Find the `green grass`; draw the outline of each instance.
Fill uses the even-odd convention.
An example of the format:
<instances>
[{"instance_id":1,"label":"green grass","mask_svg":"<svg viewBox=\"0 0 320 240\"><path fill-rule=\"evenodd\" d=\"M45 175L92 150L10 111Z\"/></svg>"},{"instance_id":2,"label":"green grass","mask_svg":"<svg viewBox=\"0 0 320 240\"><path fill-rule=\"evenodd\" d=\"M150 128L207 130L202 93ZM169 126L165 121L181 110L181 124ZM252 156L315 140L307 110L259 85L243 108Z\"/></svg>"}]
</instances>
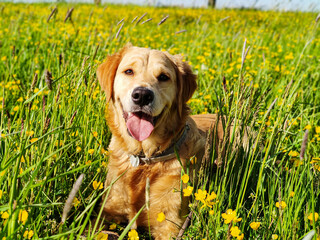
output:
<instances>
[{"instance_id":1,"label":"green grass","mask_svg":"<svg viewBox=\"0 0 320 240\"><path fill-rule=\"evenodd\" d=\"M272 239L273 234L278 235L279 239L300 239L313 228L320 237L319 220L311 223L307 216L319 211L320 151L320 47L319 24L314 13L297 13L263 12L251 10L230 10L157 8L128 6L58 5L58 12L47 22L48 17L55 6L46 4L36 5L1 3L0 8L0 101L0 239L22 239L33 230L33 239L76 239L83 235L94 237L93 229L100 230L100 226L93 226L90 220L98 215L98 203L106 190L93 188L94 181L104 182L108 160L107 146L111 135L104 119L105 98L99 87L95 73L97 67L107 55L115 52L128 42L138 46L166 50L173 54L181 53L191 64L194 71L198 76L198 89L189 103L193 113L216 113L227 116L225 123L226 128L232 122L239 126L238 131L231 133L228 140L221 144L221 151L225 150L224 157L213 149L209 152L208 163L199 172L200 181L194 188L194 193L201 189L217 195L211 208L202 204L194 194L190 207L193 213L191 224L184 235L184 239L233 239L230 233L231 227L238 226L245 239ZM64 225L61 221L64 204L76 180L84 172L85 177L77 196L78 205L73 206ZM236 138L243 139L244 126L249 126L256 134L249 135L249 151L245 150ZM229 209L234 210L241 221L225 224L222 215ZM303 158L299 158L305 129L309 129L307 148ZM52 90L45 80L45 69L52 73ZM64 23L67 10L74 6L73 17ZM242 68L244 42L246 38L246 48L250 47ZM148 13L138 24L130 22L137 16L141 17L144 13ZM253 230L249 225L253 222L261 222L260 228ZM121 234L127 226L117 224L116 231ZM275 206L280 200L287 204L283 210ZM124 25L116 39L116 35L121 25L116 24L124 18ZM139 228L140 240L149 233ZM168 19L158 27L157 23L168 14ZM220 167L214 169L214 160L220 162ZM149 23L141 23L151 17ZM106 223L107 228L113 223Z\"/></svg>"}]
</instances>

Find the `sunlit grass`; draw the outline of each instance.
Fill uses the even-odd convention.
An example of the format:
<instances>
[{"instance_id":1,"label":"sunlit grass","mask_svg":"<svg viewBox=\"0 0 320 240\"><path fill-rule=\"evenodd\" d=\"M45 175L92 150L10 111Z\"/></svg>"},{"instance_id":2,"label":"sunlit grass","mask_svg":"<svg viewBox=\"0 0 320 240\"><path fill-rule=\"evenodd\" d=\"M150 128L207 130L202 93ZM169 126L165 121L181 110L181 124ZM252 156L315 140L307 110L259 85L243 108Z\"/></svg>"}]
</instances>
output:
<instances>
[{"instance_id":1,"label":"sunlit grass","mask_svg":"<svg viewBox=\"0 0 320 240\"><path fill-rule=\"evenodd\" d=\"M100 230L101 226L90 222L99 214L98 202L108 189L101 188L105 178L108 159L108 145L110 134L104 118L105 100L95 76L96 68L108 54L114 53L126 43L168 51L172 54L182 54L198 75L198 89L189 103L193 113L216 113L227 116L225 125L235 124L240 126L239 133L234 132L221 146L221 151L225 150L224 156L212 149L208 153L208 165L204 166L199 173L200 180L198 184L188 181L188 194L194 197L189 207L193 214L191 224L184 234L186 239L265 239L299 239L313 228L320 235L318 215L319 211L320 141L320 48L319 23L315 22L316 13L295 13L263 12L247 10L229 10L158 8L129 6L57 5L57 11L47 23L48 18L55 6L46 4L33 5L2 3L0 7L0 133L0 238L14 239L41 238L76 238L82 235L94 236L93 229ZM64 205L75 181L84 172L85 177L68 216L64 224L60 224ZM244 126L248 126L255 131L248 136L248 151L238 141L244 139ZM105 223L106 227L121 234L126 226L116 223ZM307 147L304 156L300 158L303 135L309 130ZM250 47L244 62L243 47L246 39L246 48ZM71 17L64 22L67 12L74 7ZM150 234L138 229L140 239ZM52 74L52 78L44 76L46 70ZM220 165L214 170L214 160ZM166 21L158 25L168 15Z\"/></svg>"}]
</instances>

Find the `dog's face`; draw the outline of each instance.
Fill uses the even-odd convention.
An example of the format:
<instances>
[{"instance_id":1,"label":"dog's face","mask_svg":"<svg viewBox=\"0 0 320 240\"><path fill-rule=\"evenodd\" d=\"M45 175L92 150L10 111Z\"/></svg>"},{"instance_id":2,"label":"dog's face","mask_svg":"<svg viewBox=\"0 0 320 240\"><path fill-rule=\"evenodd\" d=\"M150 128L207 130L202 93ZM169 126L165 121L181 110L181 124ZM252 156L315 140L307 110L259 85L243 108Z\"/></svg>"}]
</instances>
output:
<instances>
[{"instance_id":1,"label":"dog's face","mask_svg":"<svg viewBox=\"0 0 320 240\"><path fill-rule=\"evenodd\" d=\"M120 107L129 133L132 137L139 141L143 141L149 137L157 126L163 122L163 116L175 107L177 114L182 114L182 109L186 102L192 95L196 87L195 77L192 73L188 64L182 61L180 57L174 56L164 52L142 48L127 46L119 52L107 58L106 62L99 67L97 73L100 83L107 96L107 101L111 101Z\"/></svg>"}]
</instances>

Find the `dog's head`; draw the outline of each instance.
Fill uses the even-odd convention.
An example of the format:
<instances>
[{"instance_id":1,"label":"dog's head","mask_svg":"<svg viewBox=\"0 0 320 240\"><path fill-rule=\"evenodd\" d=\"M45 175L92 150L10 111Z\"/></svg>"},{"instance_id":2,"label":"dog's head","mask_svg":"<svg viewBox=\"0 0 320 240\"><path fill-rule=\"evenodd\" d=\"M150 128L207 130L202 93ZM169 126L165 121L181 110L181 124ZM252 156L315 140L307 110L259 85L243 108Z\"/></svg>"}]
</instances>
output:
<instances>
[{"instance_id":1,"label":"dog's head","mask_svg":"<svg viewBox=\"0 0 320 240\"><path fill-rule=\"evenodd\" d=\"M130 45L126 45L123 49L113 55L107 57L106 61L100 65L97 71L97 75L102 89L105 91L107 100L121 107L121 109L129 134L138 141L142 141L148 138L157 126L161 124L169 112L176 114L181 118L186 111L186 102L190 99L196 88L196 77L187 63L182 60L181 56L173 56L168 53L150 49L134 47Z\"/></svg>"}]
</instances>

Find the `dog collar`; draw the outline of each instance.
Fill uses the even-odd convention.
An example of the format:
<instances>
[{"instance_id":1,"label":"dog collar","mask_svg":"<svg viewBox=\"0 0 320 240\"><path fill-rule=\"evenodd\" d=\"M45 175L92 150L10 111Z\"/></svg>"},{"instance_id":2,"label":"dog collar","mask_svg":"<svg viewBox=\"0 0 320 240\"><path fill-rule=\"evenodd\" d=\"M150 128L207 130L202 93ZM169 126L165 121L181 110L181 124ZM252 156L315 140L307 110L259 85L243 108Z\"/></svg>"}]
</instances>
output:
<instances>
[{"instance_id":1,"label":"dog collar","mask_svg":"<svg viewBox=\"0 0 320 240\"><path fill-rule=\"evenodd\" d=\"M148 158L144 156L138 155L129 155L130 162L133 167L138 167L142 161L145 164L149 164L166 161L172 159L177 156L176 155L175 150L178 152L181 146L185 140L190 127L186 124L184 129L183 132L178 140L174 143L170 147L160 154L156 156Z\"/></svg>"}]
</instances>

